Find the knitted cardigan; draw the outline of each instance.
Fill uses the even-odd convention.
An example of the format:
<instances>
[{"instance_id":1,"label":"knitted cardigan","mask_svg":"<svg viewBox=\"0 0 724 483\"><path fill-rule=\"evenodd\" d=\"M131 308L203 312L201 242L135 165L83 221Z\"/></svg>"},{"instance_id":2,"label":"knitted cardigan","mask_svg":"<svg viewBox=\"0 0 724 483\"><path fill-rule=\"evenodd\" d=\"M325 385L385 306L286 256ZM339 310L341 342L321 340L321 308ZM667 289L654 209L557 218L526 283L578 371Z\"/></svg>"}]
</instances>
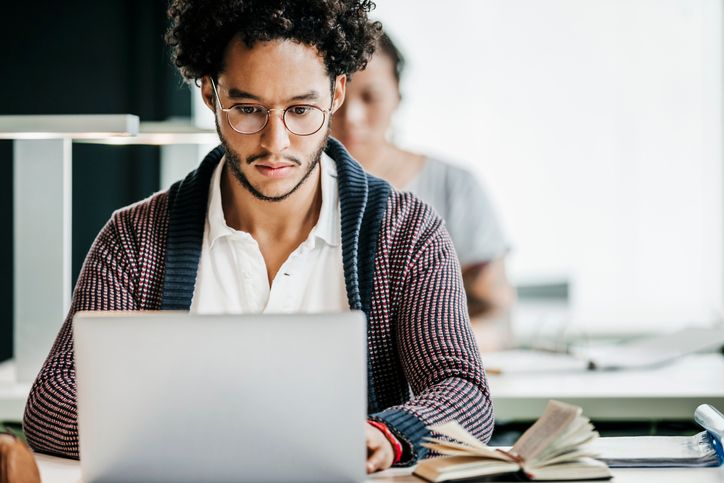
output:
<instances>
[{"instance_id":1,"label":"knitted cardigan","mask_svg":"<svg viewBox=\"0 0 724 483\"><path fill-rule=\"evenodd\" d=\"M412 464L428 452L421 444L430 433L425 426L455 419L482 441L489 440L493 427L493 412L486 378L468 318L458 259L442 221L430 208L410 194L395 192L386 182L368 175L336 140L330 138L326 151L337 164L340 205L344 276L350 308L364 311L368 319L368 418L385 423L406 448L401 465ZM74 290L70 311L28 397L24 419L24 430L34 451L79 458L72 320L78 310L189 310L201 251L211 174L225 152L221 145L209 153L197 169L167 190L114 213L91 247Z\"/></svg>"}]
</instances>

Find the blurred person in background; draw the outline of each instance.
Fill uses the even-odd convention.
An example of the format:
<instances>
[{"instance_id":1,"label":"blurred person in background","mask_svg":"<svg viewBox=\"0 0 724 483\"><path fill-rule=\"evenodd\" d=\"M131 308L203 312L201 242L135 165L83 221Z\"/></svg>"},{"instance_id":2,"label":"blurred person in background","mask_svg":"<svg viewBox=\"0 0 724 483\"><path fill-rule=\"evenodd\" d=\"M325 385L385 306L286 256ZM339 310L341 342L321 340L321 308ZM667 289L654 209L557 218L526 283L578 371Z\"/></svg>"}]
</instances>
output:
<instances>
[{"instance_id":1,"label":"blurred person in background","mask_svg":"<svg viewBox=\"0 0 724 483\"><path fill-rule=\"evenodd\" d=\"M483 350L492 350L509 345L511 336L508 314L517 296L506 275L505 257L509 247L488 196L474 175L465 169L435 158L401 149L388 139L392 117L401 100L399 85L405 61L403 56L387 34L383 33L378 42L377 49L364 70L355 73L348 84L345 103L335 114L332 124L332 135L342 142L352 155L369 173L387 180L399 190L412 192L435 209L445 221L461 264L470 317L478 343Z\"/></svg>"}]
</instances>

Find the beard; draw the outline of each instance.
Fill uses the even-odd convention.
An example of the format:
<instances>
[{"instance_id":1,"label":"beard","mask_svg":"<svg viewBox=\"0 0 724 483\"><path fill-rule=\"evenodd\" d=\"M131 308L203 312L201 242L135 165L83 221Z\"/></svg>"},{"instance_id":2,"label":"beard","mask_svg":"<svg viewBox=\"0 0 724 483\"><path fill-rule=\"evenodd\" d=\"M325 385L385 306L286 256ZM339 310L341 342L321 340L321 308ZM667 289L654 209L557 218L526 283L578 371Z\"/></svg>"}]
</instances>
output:
<instances>
[{"instance_id":1,"label":"beard","mask_svg":"<svg viewBox=\"0 0 724 483\"><path fill-rule=\"evenodd\" d=\"M312 155L308 159L308 168L298 183L287 192L276 196L270 196L263 193L253 186L241 169L242 160L238 153L233 150L227 142L221 132L217 120L216 129L219 137L226 152L226 157L225 164L238 182L250 193L258 200L270 202L280 202L288 198L295 192L308 180L320 161L330 135L330 127L331 123L328 123L326 134ZM248 156L244 161L247 165L251 165L256 161L269 157L271 155L267 150L259 153ZM282 156L285 160L290 161L299 166L303 166L303 162L298 158L293 156L286 155Z\"/></svg>"}]
</instances>

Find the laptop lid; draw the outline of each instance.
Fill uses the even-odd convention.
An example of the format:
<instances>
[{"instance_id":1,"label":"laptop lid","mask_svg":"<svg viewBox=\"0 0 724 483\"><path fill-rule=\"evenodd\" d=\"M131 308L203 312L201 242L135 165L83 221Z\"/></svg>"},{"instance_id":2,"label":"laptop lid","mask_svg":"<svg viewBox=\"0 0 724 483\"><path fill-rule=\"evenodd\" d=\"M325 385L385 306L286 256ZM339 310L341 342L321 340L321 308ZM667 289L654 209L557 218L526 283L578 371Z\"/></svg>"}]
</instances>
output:
<instances>
[{"instance_id":1,"label":"laptop lid","mask_svg":"<svg viewBox=\"0 0 724 483\"><path fill-rule=\"evenodd\" d=\"M84 483L108 481L144 482L283 481L362 481L365 477L366 448L364 430L367 412L366 355L366 322L362 312L306 315L194 315L170 312L79 312L74 319L74 334L81 464Z\"/></svg>"}]
</instances>

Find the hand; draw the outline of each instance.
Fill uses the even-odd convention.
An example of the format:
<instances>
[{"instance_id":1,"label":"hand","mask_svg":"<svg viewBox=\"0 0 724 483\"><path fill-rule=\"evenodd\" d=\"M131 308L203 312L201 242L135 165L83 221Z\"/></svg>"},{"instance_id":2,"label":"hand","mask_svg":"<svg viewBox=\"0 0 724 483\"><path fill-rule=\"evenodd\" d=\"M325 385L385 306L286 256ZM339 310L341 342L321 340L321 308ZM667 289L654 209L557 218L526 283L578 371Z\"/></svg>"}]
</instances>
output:
<instances>
[{"instance_id":1,"label":"hand","mask_svg":"<svg viewBox=\"0 0 724 483\"><path fill-rule=\"evenodd\" d=\"M366 430L367 462L366 469L368 474L371 473L384 470L392 466L394 455L394 451L392 445L382 432L368 423L365 424Z\"/></svg>"}]
</instances>

